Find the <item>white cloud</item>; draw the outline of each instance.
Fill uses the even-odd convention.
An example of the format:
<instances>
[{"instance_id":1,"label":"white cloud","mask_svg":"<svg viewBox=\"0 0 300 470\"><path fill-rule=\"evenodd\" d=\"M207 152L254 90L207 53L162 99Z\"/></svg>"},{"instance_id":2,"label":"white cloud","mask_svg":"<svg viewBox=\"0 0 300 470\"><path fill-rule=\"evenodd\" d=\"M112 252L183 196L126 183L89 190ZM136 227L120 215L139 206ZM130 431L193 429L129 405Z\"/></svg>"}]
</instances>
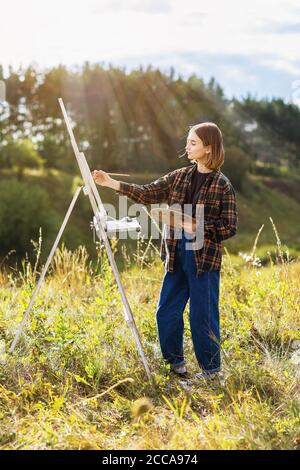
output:
<instances>
[{"instance_id":1,"label":"white cloud","mask_svg":"<svg viewBox=\"0 0 300 470\"><path fill-rule=\"evenodd\" d=\"M1 47L0 62L5 65L11 64L15 66L36 62L43 66L54 65L60 62L70 65L82 63L86 60L112 62L136 61L137 65L145 60L145 56L168 57L169 61L174 57L174 68L183 55L199 56L197 62L185 62L186 69L191 73L199 69L202 55L224 56L224 73L228 79L237 80L247 72L239 70L238 66L232 69L226 67L227 58L234 55L252 58L260 64L273 70L281 70L295 76L299 73L300 54L299 39L296 28L287 28L300 22L300 8L296 0L254 0L250 2L213 0L190 0L186 2L179 0L78 0L43 0L11 0L2 6L1 15L0 43ZM247 79L255 85L255 74L249 72Z\"/></svg>"},{"instance_id":2,"label":"white cloud","mask_svg":"<svg viewBox=\"0 0 300 470\"><path fill-rule=\"evenodd\" d=\"M280 59L266 59L260 61L260 64L267 66L274 69L285 71L294 76L300 76L300 64L298 65L294 65L293 63Z\"/></svg>"},{"instance_id":3,"label":"white cloud","mask_svg":"<svg viewBox=\"0 0 300 470\"><path fill-rule=\"evenodd\" d=\"M122 11L127 11L146 12L151 14L171 12L172 8L172 4L171 0L108 0L104 0L100 1L94 0L96 1L89 1L90 7L90 11L95 14L102 14L108 12L112 12L116 14Z\"/></svg>"}]
</instances>

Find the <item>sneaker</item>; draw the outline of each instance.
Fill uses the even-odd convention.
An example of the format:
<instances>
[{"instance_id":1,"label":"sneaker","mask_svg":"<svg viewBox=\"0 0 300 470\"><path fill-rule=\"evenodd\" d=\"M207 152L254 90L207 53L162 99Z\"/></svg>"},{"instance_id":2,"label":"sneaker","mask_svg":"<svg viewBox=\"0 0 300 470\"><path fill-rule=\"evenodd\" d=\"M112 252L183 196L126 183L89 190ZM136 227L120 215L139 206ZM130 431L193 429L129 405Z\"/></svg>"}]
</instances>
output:
<instances>
[{"instance_id":1,"label":"sneaker","mask_svg":"<svg viewBox=\"0 0 300 470\"><path fill-rule=\"evenodd\" d=\"M185 375L187 372L187 370L184 364L178 365L175 364L171 365L171 370L178 374L179 375Z\"/></svg>"},{"instance_id":2,"label":"sneaker","mask_svg":"<svg viewBox=\"0 0 300 470\"><path fill-rule=\"evenodd\" d=\"M201 373L196 373L194 378L198 380L211 380L218 377L218 372L213 372L209 373L205 372L199 372Z\"/></svg>"}]
</instances>

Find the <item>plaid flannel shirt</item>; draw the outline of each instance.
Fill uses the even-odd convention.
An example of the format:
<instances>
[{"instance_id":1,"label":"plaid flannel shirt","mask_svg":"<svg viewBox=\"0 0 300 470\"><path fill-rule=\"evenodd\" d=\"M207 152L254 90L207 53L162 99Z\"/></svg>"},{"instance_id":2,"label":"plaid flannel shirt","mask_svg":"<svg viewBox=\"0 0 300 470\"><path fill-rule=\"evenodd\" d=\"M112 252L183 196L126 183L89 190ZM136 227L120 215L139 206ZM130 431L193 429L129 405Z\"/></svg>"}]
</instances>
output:
<instances>
[{"instance_id":1,"label":"plaid flannel shirt","mask_svg":"<svg viewBox=\"0 0 300 470\"><path fill-rule=\"evenodd\" d=\"M202 248L194 251L196 264L198 273L206 271L221 270L222 254L222 249L221 242L235 235L237 231L237 207L235 191L230 181L219 169L208 174L206 179L200 190L199 196L197 204L204 204L204 243ZM158 179L151 183L143 185L139 185L130 183L120 182L120 190L116 192L125 195L134 202L144 204L154 204L166 202L170 206L179 204L182 208L186 201L187 190L190 189L192 177L197 168L197 163L177 169ZM166 271L173 272L177 239L169 232L166 240L167 250L163 244L161 256L162 260L166 261L165 266Z\"/></svg>"}]
</instances>

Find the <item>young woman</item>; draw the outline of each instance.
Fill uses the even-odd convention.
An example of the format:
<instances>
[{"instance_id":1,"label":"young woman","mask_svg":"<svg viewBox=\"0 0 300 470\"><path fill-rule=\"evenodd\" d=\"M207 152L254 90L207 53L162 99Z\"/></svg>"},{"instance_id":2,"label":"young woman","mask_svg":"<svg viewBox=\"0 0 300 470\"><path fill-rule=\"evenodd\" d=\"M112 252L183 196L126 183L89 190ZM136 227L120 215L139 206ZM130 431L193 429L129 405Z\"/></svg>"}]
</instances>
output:
<instances>
[{"instance_id":1,"label":"young woman","mask_svg":"<svg viewBox=\"0 0 300 470\"><path fill-rule=\"evenodd\" d=\"M237 230L237 208L235 191L230 181L220 170L224 160L224 151L222 134L217 125L211 122L205 122L190 127L186 143L187 158L194 164L173 171L149 184L139 185L116 181L103 171L93 171L93 178L97 184L111 188L128 197L135 202L145 204L154 204L167 202L169 206L191 204L193 217L197 219L197 204L204 204L204 245L199 249L190 250L191 238L183 229L181 239L170 235L162 252L162 259L166 261L166 268L156 312L157 325L162 356L170 365L172 370L180 375L185 375L186 369L183 348L183 313L188 300L190 300L190 325L195 354L201 370L196 378L213 378L221 369L220 350L219 300L220 275L222 256L221 242L235 235Z\"/></svg>"}]
</instances>

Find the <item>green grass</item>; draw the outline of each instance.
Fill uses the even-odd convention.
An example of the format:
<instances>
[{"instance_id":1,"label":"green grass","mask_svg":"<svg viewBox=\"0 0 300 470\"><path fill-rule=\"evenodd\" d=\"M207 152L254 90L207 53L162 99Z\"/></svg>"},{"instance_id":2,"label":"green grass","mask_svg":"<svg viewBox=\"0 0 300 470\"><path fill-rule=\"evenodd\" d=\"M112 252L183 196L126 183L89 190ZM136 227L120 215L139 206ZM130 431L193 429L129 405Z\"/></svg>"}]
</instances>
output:
<instances>
[{"instance_id":1,"label":"green grass","mask_svg":"<svg viewBox=\"0 0 300 470\"><path fill-rule=\"evenodd\" d=\"M32 310L23 336L13 354L5 352L8 348L33 292L41 268L39 258L35 267L26 262L18 273L2 271L0 275L0 332L3 346L0 358L0 414L1 418L0 449L299 449L300 402L299 387L299 350L296 341L300 339L300 263L287 263L282 255L279 237L272 249L277 255L277 262L261 268L255 260L260 247L249 245L247 252L253 255L246 261L228 253L224 255L221 276L221 300L222 374L218 381L203 384L194 380L189 390L184 389L161 360L155 323L155 310L164 269L152 247L145 255L145 246L140 246L134 259L125 254L127 269L121 274L154 378L153 384L148 382L134 343L123 316L123 310L111 271L105 257L102 268L92 263L84 247L72 252L64 248L56 252L52 267ZM185 348L190 376L198 370L193 352L186 308L185 317L186 325ZM120 249L120 244L113 240L113 251Z\"/></svg>"}]
</instances>

